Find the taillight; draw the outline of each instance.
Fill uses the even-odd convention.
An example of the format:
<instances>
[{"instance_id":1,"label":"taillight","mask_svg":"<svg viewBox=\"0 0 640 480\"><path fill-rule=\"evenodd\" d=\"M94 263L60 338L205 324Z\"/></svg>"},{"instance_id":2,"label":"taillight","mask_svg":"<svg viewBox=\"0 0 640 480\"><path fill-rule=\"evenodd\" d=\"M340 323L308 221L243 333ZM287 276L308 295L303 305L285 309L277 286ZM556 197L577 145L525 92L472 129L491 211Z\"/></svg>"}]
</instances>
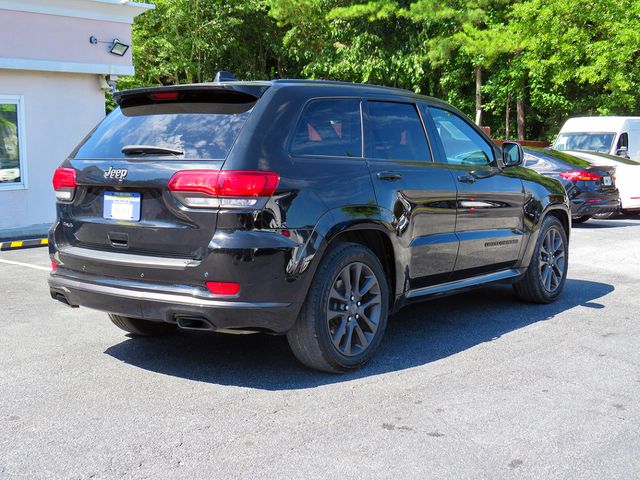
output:
<instances>
[{"instance_id":1,"label":"taillight","mask_svg":"<svg viewBox=\"0 0 640 480\"><path fill-rule=\"evenodd\" d=\"M591 172L585 171L570 171L566 172L559 173L561 177L567 180L576 181L601 181L601 176L597 174Z\"/></svg>"},{"instance_id":2,"label":"taillight","mask_svg":"<svg viewBox=\"0 0 640 480\"><path fill-rule=\"evenodd\" d=\"M56 272L57 268L57 263L53 260L51 260L51 268L52 272Z\"/></svg>"},{"instance_id":3,"label":"taillight","mask_svg":"<svg viewBox=\"0 0 640 480\"><path fill-rule=\"evenodd\" d=\"M57 199L63 201L71 201L75 193L76 186L76 170L71 168L56 168L52 181L56 196Z\"/></svg>"},{"instance_id":4,"label":"taillight","mask_svg":"<svg viewBox=\"0 0 640 480\"><path fill-rule=\"evenodd\" d=\"M260 197L270 197L275 191L279 182L279 176L273 172L251 171L186 170L185 170L176 172L171 178L168 184L169 190L180 194L180 199L189 207L216 207L220 206L233 207L245 207L255 205Z\"/></svg>"},{"instance_id":5,"label":"taillight","mask_svg":"<svg viewBox=\"0 0 640 480\"><path fill-rule=\"evenodd\" d=\"M218 295L225 295L229 296L238 294L240 290L240 284L233 282L206 282L207 287L211 293Z\"/></svg>"}]
</instances>

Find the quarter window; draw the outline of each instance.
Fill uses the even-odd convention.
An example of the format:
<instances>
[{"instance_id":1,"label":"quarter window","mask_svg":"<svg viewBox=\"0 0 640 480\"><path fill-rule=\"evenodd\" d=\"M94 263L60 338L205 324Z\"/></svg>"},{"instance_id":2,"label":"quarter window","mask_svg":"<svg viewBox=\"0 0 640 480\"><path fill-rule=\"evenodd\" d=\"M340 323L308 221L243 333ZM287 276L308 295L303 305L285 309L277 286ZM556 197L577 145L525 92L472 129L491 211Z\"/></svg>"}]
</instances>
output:
<instances>
[{"instance_id":1,"label":"quarter window","mask_svg":"<svg viewBox=\"0 0 640 480\"><path fill-rule=\"evenodd\" d=\"M457 115L448 111L431 107L429 111L433 120L445 151L446 159L449 164L482 166L491 164L494 160L493 149L471 125Z\"/></svg>"},{"instance_id":2,"label":"quarter window","mask_svg":"<svg viewBox=\"0 0 640 480\"><path fill-rule=\"evenodd\" d=\"M291 147L291 154L298 155L342 157L362 157L362 145L360 101L356 99L328 99L324 100L317 100L307 105L296 128Z\"/></svg>"},{"instance_id":3,"label":"quarter window","mask_svg":"<svg viewBox=\"0 0 640 480\"><path fill-rule=\"evenodd\" d=\"M369 138L367 156L375 159L431 161L431 157L423 126L415 106L410 104L372 101L368 103L368 120Z\"/></svg>"},{"instance_id":4,"label":"quarter window","mask_svg":"<svg viewBox=\"0 0 640 480\"><path fill-rule=\"evenodd\" d=\"M19 96L0 95L0 190L26 187L24 163L24 142L23 117L22 98Z\"/></svg>"}]
</instances>

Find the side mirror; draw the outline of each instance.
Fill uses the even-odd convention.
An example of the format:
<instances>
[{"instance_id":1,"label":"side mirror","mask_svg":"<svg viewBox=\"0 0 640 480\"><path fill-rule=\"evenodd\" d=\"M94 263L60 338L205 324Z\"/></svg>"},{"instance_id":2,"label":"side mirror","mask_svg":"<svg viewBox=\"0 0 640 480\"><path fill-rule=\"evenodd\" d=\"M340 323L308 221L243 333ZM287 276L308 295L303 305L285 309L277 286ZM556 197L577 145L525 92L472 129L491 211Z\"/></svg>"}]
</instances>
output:
<instances>
[{"instance_id":1,"label":"side mirror","mask_svg":"<svg viewBox=\"0 0 640 480\"><path fill-rule=\"evenodd\" d=\"M628 155L628 148L626 147L621 147L617 149L616 154L618 156L625 158L629 158Z\"/></svg>"},{"instance_id":2,"label":"side mirror","mask_svg":"<svg viewBox=\"0 0 640 480\"><path fill-rule=\"evenodd\" d=\"M502 143L502 153L503 165L506 167L518 166L523 164L524 154L522 148L518 143L512 142L506 142Z\"/></svg>"}]
</instances>

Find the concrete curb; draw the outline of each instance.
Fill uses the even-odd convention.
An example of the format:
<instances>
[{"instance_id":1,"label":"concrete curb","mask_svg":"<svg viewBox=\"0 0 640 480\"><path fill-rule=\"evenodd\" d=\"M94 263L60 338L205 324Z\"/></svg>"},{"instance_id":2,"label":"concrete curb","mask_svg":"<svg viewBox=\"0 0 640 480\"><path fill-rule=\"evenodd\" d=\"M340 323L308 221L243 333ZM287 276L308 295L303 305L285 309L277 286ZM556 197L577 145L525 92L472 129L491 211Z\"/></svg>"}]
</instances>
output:
<instances>
[{"instance_id":1,"label":"concrete curb","mask_svg":"<svg viewBox=\"0 0 640 480\"><path fill-rule=\"evenodd\" d=\"M0 244L0 251L4 251L20 249L31 248L39 247L48 245L48 238L39 238L37 239L33 239L21 240L2 242Z\"/></svg>"}]
</instances>

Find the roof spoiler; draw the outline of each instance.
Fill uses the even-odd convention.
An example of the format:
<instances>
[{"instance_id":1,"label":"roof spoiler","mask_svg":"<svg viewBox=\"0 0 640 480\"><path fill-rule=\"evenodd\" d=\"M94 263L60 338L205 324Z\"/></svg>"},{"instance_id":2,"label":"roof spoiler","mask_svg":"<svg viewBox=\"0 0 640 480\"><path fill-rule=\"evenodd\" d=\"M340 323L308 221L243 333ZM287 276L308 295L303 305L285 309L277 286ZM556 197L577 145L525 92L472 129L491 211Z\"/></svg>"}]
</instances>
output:
<instances>
[{"instance_id":1,"label":"roof spoiler","mask_svg":"<svg viewBox=\"0 0 640 480\"><path fill-rule=\"evenodd\" d=\"M206 97L212 97L225 94L230 99L234 99L238 103L256 102L272 84L269 82L231 82L229 83L209 83L165 86L157 87L146 87L119 91L114 94L113 99L119 106L125 106L122 104L139 103L154 103L159 100L170 101L179 100L187 96L192 98L199 97L203 99ZM175 97L170 94L176 94Z\"/></svg>"}]
</instances>

